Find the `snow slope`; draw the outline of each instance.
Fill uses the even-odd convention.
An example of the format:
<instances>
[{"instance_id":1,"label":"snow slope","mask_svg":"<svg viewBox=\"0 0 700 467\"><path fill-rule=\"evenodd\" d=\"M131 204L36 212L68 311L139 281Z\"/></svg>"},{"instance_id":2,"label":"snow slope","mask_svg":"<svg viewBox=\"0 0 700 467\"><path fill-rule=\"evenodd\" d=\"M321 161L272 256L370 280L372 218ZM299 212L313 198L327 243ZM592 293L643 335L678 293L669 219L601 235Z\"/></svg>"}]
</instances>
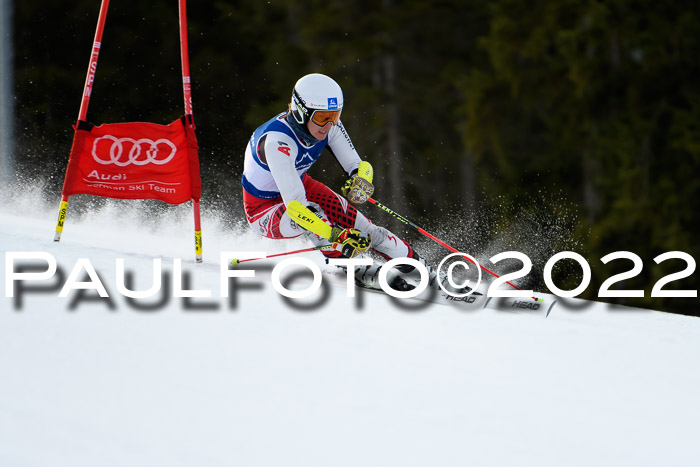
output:
<instances>
[{"instance_id":1,"label":"snow slope","mask_svg":"<svg viewBox=\"0 0 700 467\"><path fill-rule=\"evenodd\" d=\"M227 232L212 219L204 218L205 265L193 264L189 211L175 211L158 220L158 232L136 214L106 208L80 223L69 219L61 243L52 243L55 212L19 201L0 210L0 241L5 251L40 251L52 254L66 276L79 258L88 258L113 299L110 304L93 299L96 292L73 291L67 298L57 298L62 283L55 277L38 284L50 290L24 290L20 303L3 295L0 304L0 466L322 466L462 466L466 465L613 466L697 465L700 453L696 438L700 421L700 319L575 301L556 307L549 317L485 309L467 312L436 304L412 310L398 306L382 294L361 293L353 300L336 282L329 285L326 298L306 307L293 306L270 287L269 267L231 299L219 297L219 251L282 251L304 245L260 240L247 232ZM173 258L183 258L183 270L192 277L191 289L213 291L211 298L171 299L148 310L138 309L115 291L115 261L121 257L135 276L137 290L151 285L153 258L163 258L164 269L172 274ZM5 285L5 262L0 277Z\"/></svg>"}]
</instances>

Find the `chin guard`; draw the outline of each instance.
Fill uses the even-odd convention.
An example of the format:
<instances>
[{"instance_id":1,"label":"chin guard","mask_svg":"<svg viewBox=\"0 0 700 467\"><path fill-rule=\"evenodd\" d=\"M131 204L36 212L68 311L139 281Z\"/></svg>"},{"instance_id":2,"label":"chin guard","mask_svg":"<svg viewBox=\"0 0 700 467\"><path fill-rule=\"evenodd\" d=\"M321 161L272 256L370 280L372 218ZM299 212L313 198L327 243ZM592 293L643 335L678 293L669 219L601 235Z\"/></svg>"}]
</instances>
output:
<instances>
[{"instance_id":1,"label":"chin guard","mask_svg":"<svg viewBox=\"0 0 700 467\"><path fill-rule=\"evenodd\" d=\"M361 204L367 201L368 198L373 194L374 188L373 184L360 177L356 176L348 180L342 190L345 197L353 204Z\"/></svg>"},{"instance_id":2,"label":"chin guard","mask_svg":"<svg viewBox=\"0 0 700 467\"><path fill-rule=\"evenodd\" d=\"M366 161L361 161L357 173L347 180L341 190L344 196L353 204L361 204L367 201L368 198L371 197L374 191L374 185L372 184L373 176L373 169L370 163Z\"/></svg>"}]
</instances>

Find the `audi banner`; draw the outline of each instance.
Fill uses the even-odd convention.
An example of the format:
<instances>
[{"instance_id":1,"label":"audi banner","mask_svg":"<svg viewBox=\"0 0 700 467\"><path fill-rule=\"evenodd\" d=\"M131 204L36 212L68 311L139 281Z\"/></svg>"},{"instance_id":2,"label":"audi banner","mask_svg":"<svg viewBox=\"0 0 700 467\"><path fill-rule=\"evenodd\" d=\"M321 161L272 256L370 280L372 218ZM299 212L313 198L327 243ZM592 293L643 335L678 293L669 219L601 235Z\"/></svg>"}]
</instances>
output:
<instances>
[{"instance_id":1,"label":"audi banner","mask_svg":"<svg viewBox=\"0 0 700 467\"><path fill-rule=\"evenodd\" d=\"M181 204L191 199L199 200L201 195L201 182L199 172L198 147L194 130L181 118L167 125L139 122L104 124L97 126L81 121L76 129L62 195L87 194L111 198L132 199L156 199L172 204Z\"/></svg>"}]
</instances>

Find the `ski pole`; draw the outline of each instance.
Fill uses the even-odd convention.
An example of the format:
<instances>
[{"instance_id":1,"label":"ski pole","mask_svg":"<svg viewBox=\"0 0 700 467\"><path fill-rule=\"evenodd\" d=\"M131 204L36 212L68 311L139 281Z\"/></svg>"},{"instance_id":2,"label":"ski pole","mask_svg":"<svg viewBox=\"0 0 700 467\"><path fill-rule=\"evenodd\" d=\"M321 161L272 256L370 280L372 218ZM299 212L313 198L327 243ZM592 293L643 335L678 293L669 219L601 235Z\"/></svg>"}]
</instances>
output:
<instances>
[{"instance_id":1,"label":"ski pole","mask_svg":"<svg viewBox=\"0 0 700 467\"><path fill-rule=\"evenodd\" d=\"M337 244L333 243L333 244L313 247L287 252L274 254L270 255L260 258L254 258L244 259L232 258L230 263L234 266L238 266L239 264L244 262L255 261L277 257L296 254L313 251L320 250L331 249L335 249Z\"/></svg>"},{"instance_id":2,"label":"ski pole","mask_svg":"<svg viewBox=\"0 0 700 467\"><path fill-rule=\"evenodd\" d=\"M443 246L449 250L456 253L460 253L460 252L436 237L415 224L403 216L395 212L386 206L370 197L368 197L367 201L383 210L418 232L424 235ZM479 263L479 267L496 278L499 278L500 276ZM507 284L518 290L522 290L521 288L506 280ZM477 264L471 258L464 256L463 257L474 264ZM531 297L536 301L539 300L535 297Z\"/></svg>"}]
</instances>

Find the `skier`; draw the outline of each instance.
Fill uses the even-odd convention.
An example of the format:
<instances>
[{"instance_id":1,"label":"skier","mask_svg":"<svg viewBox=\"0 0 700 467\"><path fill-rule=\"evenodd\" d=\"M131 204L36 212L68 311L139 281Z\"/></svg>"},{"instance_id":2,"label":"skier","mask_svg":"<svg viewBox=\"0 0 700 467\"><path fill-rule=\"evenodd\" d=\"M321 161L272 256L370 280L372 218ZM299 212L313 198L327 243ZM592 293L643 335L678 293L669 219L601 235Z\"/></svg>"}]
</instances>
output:
<instances>
[{"instance_id":1,"label":"skier","mask_svg":"<svg viewBox=\"0 0 700 467\"><path fill-rule=\"evenodd\" d=\"M292 238L305 234L315 246L336 245L335 249L320 250L327 258L352 257L371 249L386 259L405 257L416 259L427 267L426 263L407 242L385 228L372 223L347 200L360 204L373 194L373 170L370 163L361 159L340 119L344 103L342 89L332 78L322 74L309 74L299 79L294 86L288 110L272 118L254 131L246 148L242 183L245 214L249 225L262 236L275 239ZM334 155L348 177L341 190L342 196L310 176L307 172L326 148ZM378 273L381 265L357 267L355 277L359 285L378 289ZM386 277L392 287L405 290L412 288L397 273ZM298 206L313 223L301 227L292 206ZM397 267L400 273L418 276L418 271L410 264ZM309 225L321 225L322 231ZM436 276L433 272L430 276L431 284Z\"/></svg>"}]
</instances>

